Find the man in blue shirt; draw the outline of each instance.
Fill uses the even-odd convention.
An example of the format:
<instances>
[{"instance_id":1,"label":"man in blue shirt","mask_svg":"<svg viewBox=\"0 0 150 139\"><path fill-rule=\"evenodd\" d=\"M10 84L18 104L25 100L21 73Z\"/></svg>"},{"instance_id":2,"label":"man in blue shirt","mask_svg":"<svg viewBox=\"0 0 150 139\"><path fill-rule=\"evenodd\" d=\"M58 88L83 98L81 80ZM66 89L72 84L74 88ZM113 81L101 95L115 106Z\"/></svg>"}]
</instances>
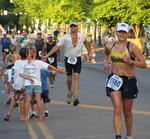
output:
<instances>
[{"instance_id":1,"label":"man in blue shirt","mask_svg":"<svg viewBox=\"0 0 150 139\"><path fill-rule=\"evenodd\" d=\"M7 37L7 33L5 31L3 34L3 38L1 38L2 51L3 57L3 62L5 62L5 59L6 55L10 54L9 53L9 51L11 43L10 39Z\"/></svg>"}]
</instances>

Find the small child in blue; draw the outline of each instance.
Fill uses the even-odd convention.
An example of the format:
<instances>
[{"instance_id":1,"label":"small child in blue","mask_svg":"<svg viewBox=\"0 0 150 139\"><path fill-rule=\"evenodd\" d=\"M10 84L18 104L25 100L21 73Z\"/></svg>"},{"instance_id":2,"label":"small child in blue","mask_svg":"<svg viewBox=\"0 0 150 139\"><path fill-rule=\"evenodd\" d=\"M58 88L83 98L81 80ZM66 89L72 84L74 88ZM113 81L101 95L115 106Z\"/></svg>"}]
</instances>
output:
<instances>
[{"instance_id":1,"label":"small child in blue","mask_svg":"<svg viewBox=\"0 0 150 139\"><path fill-rule=\"evenodd\" d=\"M48 118L48 106L50 102L49 94L49 90L47 86L47 78L50 77L51 73L52 75L52 72L46 69L41 69L41 76L42 88L42 92L41 96L43 100L45 112L45 118Z\"/></svg>"}]
</instances>

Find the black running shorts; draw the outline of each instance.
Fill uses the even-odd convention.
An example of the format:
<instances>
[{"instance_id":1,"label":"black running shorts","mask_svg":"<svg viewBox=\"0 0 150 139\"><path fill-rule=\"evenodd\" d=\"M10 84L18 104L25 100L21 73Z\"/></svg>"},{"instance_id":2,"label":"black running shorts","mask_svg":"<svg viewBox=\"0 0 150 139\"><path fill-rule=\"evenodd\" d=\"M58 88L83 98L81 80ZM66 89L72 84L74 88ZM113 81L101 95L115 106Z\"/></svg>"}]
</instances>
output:
<instances>
[{"instance_id":1,"label":"black running shorts","mask_svg":"<svg viewBox=\"0 0 150 139\"><path fill-rule=\"evenodd\" d=\"M65 65L66 71L68 76L71 76L73 72L76 73L80 73L81 71L82 66L81 57L77 57L77 63L75 65L71 64L70 64L67 62L68 58L69 57L65 57Z\"/></svg>"},{"instance_id":2,"label":"black running shorts","mask_svg":"<svg viewBox=\"0 0 150 139\"><path fill-rule=\"evenodd\" d=\"M134 77L120 76L119 76L123 81L123 82L119 90L116 91L121 91L122 94L122 98L125 99L132 99L137 98L138 90L137 84L137 80L135 76ZM114 74L112 73L109 75L108 76L106 83L106 90L107 96L111 96L109 95L115 91L115 90L111 88L107 87L107 84L109 80Z\"/></svg>"}]
</instances>

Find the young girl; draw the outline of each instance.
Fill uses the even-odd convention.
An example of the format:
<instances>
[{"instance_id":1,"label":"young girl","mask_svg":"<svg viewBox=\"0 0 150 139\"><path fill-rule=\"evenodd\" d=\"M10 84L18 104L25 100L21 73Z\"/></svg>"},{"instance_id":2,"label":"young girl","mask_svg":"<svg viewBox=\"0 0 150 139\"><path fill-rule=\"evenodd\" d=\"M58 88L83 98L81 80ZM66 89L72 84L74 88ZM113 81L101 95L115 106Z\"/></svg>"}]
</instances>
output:
<instances>
[{"instance_id":1,"label":"young girl","mask_svg":"<svg viewBox=\"0 0 150 139\"><path fill-rule=\"evenodd\" d=\"M16 47L13 45L11 45L10 50L11 53L6 56L3 67L2 68L1 73L2 77L3 75L5 76L4 79L5 77L4 81L5 79L4 83L6 83L7 89L9 96L9 100L8 98L7 104L10 104L11 100L11 81L12 73L12 69L16 60L19 59L20 59L20 55L16 52Z\"/></svg>"},{"instance_id":2,"label":"young girl","mask_svg":"<svg viewBox=\"0 0 150 139\"><path fill-rule=\"evenodd\" d=\"M26 99L25 103L26 111L25 109L26 120L25 118L26 122L28 120L28 116L30 104L32 97L32 92L34 92L37 103L38 116L38 120L42 120L43 119L42 112L42 108L41 95L42 91L41 84L40 70L43 69L53 70L58 72L60 73L64 73L65 71L65 69L58 69L53 66L46 63L40 60L36 60L36 51L35 47L30 47L32 48L28 48L28 52L27 55L28 60L26 62L25 66L23 68L21 74L20 72L20 76L24 78L25 80L24 87L25 85L25 89Z\"/></svg>"},{"instance_id":3,"label":"young girl","mask_svg":"<svg viewBox=\"0 0 150 139\"><path fill-rule=\"evenodd\" d=\"M11 77L11 81L10 83L12 92L12 96L10 106L6 116L4 119L5 121L9 121L10 119L11 114L15 105L16 105L16 101L20 100L20 120L23 121L24 121L24 117L25 111L24 113L25 105L25 101L24 103L25 97L24 90L23 85L24 87L24 79L20 77L19 72L20 74L20 70L23 66L24 62L26 59L26 48L21 48L21 49L19 53L19 54L21 57L21 59L17 60L12 68Z\"/></svg>"}]
</instances>

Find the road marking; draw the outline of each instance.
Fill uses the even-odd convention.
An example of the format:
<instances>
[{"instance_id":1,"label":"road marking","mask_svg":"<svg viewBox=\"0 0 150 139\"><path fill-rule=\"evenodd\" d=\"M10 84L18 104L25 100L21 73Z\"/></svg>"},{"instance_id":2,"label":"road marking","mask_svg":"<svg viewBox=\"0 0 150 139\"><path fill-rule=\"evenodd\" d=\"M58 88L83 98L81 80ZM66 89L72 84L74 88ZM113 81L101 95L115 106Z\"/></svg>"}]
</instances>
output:
<instances>
[{"instance_id":1,"label":"road marking","mask_svg":"<svg viewBox=\"0 0 150 139\"><path fill-rule=\"evenodd\" d=\"M111 111L114 109L112 107L104 106L97 105L85 104L79 104L78 107L85 108L97 109L102 110L107 110ZM150 112L148 111L137 110L133 110L133 113L146 116L150 116ZM65 105L69 106L73 106L71 105L66 104L66 102L64 101L52 101L52 104L60 105L64 105L67 106Z\"/></svg>"},{"instance_id":2,"label":"road marking","mask_svg":"<svg viewBox=\"0 0 150 139\"><path fill-rule=\"evenodd\" d=\"M36 123L43 135L44 135L45 139L55 139L46 126L43 121L36 121Z\"/></svg>"},{"instance_id":3,"label":"road marking","mask_svg":"<svg viewBox=\"0 0 150 139\"><path fill-rule=\"evenodd\" d=\"M28 122L27 125L28 131L31 137L31 139L38 139L37 135L34 130L30 122Z\"/></svg>"}]
</instances>

